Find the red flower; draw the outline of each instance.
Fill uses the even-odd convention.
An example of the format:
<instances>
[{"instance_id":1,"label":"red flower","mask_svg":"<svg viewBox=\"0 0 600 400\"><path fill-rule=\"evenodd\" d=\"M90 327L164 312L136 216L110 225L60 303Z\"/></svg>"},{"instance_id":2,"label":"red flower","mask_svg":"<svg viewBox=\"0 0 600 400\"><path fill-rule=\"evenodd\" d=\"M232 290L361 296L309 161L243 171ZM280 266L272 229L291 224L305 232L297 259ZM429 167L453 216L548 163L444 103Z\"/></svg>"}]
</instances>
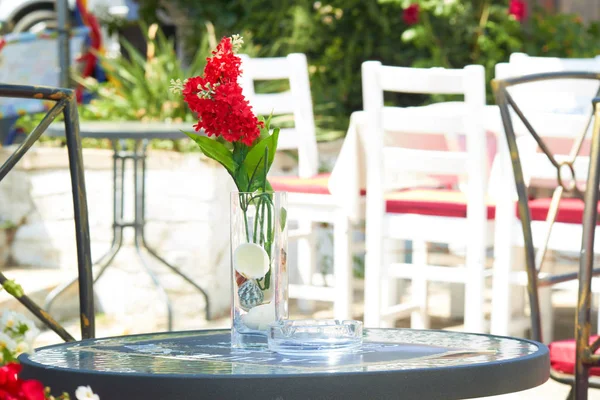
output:
<instances>
[{"instance_id":1,"label":"red flower","mask_svg":"<svg viewBox=\"0 0 600 400\"><path fill-rule=\"evenodd\" d=\"M418 4L414 3L407 8L403 11L403 21L408 25L413 25L419 22L419 14L420 8Z\"/></svg>"},{"instance_id":2,"label":"red flower","mask_svg":"<svg viewBox=\"0 0 600 400\"><path fill-rule=\"evenodd\" d=\"M34 380L26 380L22 382L21 389L21 395L22 399L29 400L44 400L45 398L44 387L42 383L38 381Z\"/></svg>"},{"instance_id":3,"label":"red flower","mask_svg":"<svg viewBox=\"0 0 600 400\"><path fill-rule=\"evenodd\" d=\"M21 380L17 377L21 370L21 365L16 363L10 363L0 368L0 400L45 400L44 387L41 382L34 380Z\"/></svg>"},{"instance_id":4,"label":"red flower","mask_svg":"<svg viewBox=\"0 0 600 400\"><path fill-rule=\"evenodd\" d=\"M14 395L18 393L20 386L20 382L18 376L22 368L20 364L16 363L8 363L7 365L0 367L0 389Z\"/></svg>"},{"instance_id":5,"label":"red flower","mask_svg":"<svg viewBox=\"0 0 600 400\"><path fill-rule=\"evenodd\" d=\"M218 83L223 83L236 82L241 72L240 68L241 60L233 51L231 40L230 38L223 38L217 47L212 53L212 57L207 58L207 64L204 70L204 79L212 84Z\"/></svg>"},{"instance_id":6,"label":"red flower","mask_svg":"<svg viewBox=\"0 0 600 400\"><path fill-rule=\"evenodd\" d=\"M521 21L525 19L527 12L526 3L522 0L510 0L508 11L509 15L512 15L517 21Z\"/></svg>"},{"instance_id":7,"label":"red flower","mask_svg":"<svg viewBox=\"0 0 600 400\"><path fill-rule=\"evenodd\" d=\"M241 142L250 147L260 134L260 128L263 124L259 123L248 102L242 94L242 89L238 82L241 60L233 51L231 39L223 38L211 57L207 59L207 63L202 77L194 77L187 80L183 89L184 100L188 105L198 116L198 123L194 126L196 130L204 129L208 136L220 136L230 142Z\"/></svg>"}]
</instances>

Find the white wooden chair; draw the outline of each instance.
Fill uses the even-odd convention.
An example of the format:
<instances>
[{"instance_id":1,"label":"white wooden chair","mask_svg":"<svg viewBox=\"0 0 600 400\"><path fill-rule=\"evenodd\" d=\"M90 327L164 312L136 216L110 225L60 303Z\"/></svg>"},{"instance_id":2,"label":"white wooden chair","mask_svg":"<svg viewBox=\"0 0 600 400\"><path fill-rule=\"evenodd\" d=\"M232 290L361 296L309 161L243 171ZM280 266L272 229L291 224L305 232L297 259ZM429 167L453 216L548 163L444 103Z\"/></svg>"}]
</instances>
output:
<instances>
[{"instance_id":1,"label":"white wooden chair","mask_svg":"<svg viewBox=\"0 0 600 400\"><path fill-rule=\"evenodd\" d=\"M350 249L350 222L345 212L328 192L328 174L318 174L318 154L307 61L305 54L291 54L286 57L276 58L251 58L242 54L242 72L241 82L245 95L257 115L285 115L292 114L294 119L294 128L282 129L279 138L278 150L298 150L298 176L270 176L269 181L275 191L288 191L288 217L297 222L298 230L288 232L290 239L298 239L298 258L296 266L290 263L291 268L298 267L301 283L288 285L290 298L333 302L335 319L351 319L352 291L352 261ZM315 223L329 223L333 225L334 244L333 265L335 283L333 287L313 284L316 270L316 252ZM254 81L288 79L290 90L282 93L255 93Z\"/></svg>"},{"instance_id":2,"label":"white wooden chair","mask_svg":"<svg viewBox=\"0 0 600 400\"><path fill-rule=\"evenodd\" d=\"M486 206L486 184L488 168L486 162L486 136L482 121L485 104L485 79L483 67L474 65L459 69L424 69L384 66L378 61L368 61L362 64L362 84L364 109L368 116L368 124L362 129L368 129L366 211L365 325L370 327L389 326L394 320L410 315L412 328L428 328L428 283L432 281L465 284L465 331L483 332L485 328L483 307L484 297L486 248L489 236L493 231L493 207ZM384 91L410 93L464 95L463 113L439 115L435 106L401 108L384 106ZM389 174L410 172L466 177L466 191L442 189L389 191L384 182ZM391 147L386 144L389 135L397 133L430 135L442 134L449 138L462 134L466 140L466 149L455 151L426 150L401 147ZM427 264L426 242L455 244L460 243L466 246L465 266L447 267ZM384 246L391 240L413 242L413 263L392 262ZM396 304L393 283L395 279L409 279L411 283L411 302Z\"/></svg>"},{"instance_id":3,"label":"white wooden chair","mask_svg":"<svg viewBox=\"0 0 600 400\"><path fill-rule=\"evenodd\" d=\"M529 318L521 314L524 308L524 289L527 285L527 278L523 269L514 267L524 265L521 252L515 252L515 247L523 247L521 227L515 212L516 195L510 157L504 135L498 135L498 154L492 177L495 186L496 214L491 330L493 334L523 336L530 323ZM598 90L598 82L584 80L554 80L518 85L509 91L540 136L556 147L562 147L568 155L574 139L584 128L591 111L591 100ZM549 57L530 57L521 53L511 55L509 63L496 64L496 79L522 76L534 73L580 71L600 72L600 57L589 59L564 59ZM581 246L581 222L582 204L563 200L560 205L558 221L554 225L548 244L549 250L578 253ZM517 135L521 135L518 145L523 157L527 157L523 164L529 185L543 188L556 187L556 170L546 162L524 126L515 115L513 119ZM542 246L548 233L546 219L552 198L538 198L531 201L533 237L536 247ZM552 294L549 286L540 290L544 341L552 341ZM551 288L577 290L571 281ZM578 171L578 178L585 182L585 176ZM515 287L520 287L519 291L514 291Z\"/></svg>"}]
</instances>

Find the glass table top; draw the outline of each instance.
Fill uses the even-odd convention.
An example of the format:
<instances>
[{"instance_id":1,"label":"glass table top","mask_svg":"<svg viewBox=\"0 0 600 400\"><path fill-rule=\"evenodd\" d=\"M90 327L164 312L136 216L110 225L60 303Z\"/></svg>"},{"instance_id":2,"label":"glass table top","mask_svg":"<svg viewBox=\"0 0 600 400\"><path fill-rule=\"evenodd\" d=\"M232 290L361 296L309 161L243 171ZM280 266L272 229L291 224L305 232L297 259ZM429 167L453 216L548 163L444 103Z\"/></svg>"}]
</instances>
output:
<instances>
[{"instance_id":1,"label":"glass table top","mask_svg":"<svg viewBox=\"0 0 600 400\"><path fill-rule=\"evenodd\" d=\"M547 352L545 346L540 347L533 342L517 339L455 332L402 329L365 329L363 347L353 352L334 357L296 356L284 356L266 350L240 350L230 348L230 335L228 330L199 331L148 334L90 340L45 347L28 356L28 363L54 369L87 371L126 374L207 375L276 375L345 372L367 372L430 369L494 363L528 357Z\"/></svg>"}]
</instances>

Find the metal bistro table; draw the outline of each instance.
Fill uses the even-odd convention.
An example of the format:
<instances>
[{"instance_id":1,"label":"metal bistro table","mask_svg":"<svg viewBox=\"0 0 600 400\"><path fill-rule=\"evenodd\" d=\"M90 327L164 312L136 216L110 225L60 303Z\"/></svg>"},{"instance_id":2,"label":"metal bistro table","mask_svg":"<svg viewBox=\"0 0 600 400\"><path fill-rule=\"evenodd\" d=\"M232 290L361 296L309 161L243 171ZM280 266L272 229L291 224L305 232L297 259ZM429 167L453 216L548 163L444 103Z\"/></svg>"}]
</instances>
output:
<instances>
[{"instance_id":1,"label":"metal bistro table","mask_svg":"<svg viewBox=\"0 0 600 400\"><path fill-rule=\"evenodd\" d=\"M550 370L548 347L532 341L495 336L443 331L398 329L365 329L363 346L360 350L334 358L298 356L284 356L264 350L234 350L230 348L230 331L222 330L161 333L86 340L41 348L31 355L22 355L19 359L23 366L22 376L27 379L38 379L58 393L63 391L72 392L80 385L89 385L103 399L117 400L122 399L235 399L256 400L321 399L367 400L381 399L426 400L461 399L495 395L524 390L540 385L548 379Z\"/></svg>"},{"instance_id":2,"label":"metal bistro table","mask_svg":"<svg viewBox=\"0 0 600 400\"><path fill-rule=\"evenodd\" d=\"M95 264L98 270L94 279L94 283L102 276L121 248L123 240L123 229L128 228L133 228L135 233L134 238L134 245L142 266L151 279L167 309L168 315L168 329L172 331L173 323L173 317L172 306L167 294L156 275L146 263L142 252L143 248L153 257L181 277L203 295L206 305L205 313L206 319L210 319L209 299L207 293L189 277L174 266L169 263L147 244L144 232L146 220L145 215L145 189L147 146L150 139L181 139L186 137L180 130L192 130L192 123L180 124L127 122L85 122L80 124L80 136L86 138L109 139L112 143L114 153L113 158L113 234L111 248ZM132 160L133 167L134 211L134 221L124 221L124 208L125 192L124 187L126 164L127 160ZM48 310L56 298L75 282L75 278L53 290L47 297L44 308ZM57 137L64 136L64 126L53 124L46 131L48 135ZM134 141L133 148L129 151L125 142L129 139Z\"/></svg>"}]
</instances>

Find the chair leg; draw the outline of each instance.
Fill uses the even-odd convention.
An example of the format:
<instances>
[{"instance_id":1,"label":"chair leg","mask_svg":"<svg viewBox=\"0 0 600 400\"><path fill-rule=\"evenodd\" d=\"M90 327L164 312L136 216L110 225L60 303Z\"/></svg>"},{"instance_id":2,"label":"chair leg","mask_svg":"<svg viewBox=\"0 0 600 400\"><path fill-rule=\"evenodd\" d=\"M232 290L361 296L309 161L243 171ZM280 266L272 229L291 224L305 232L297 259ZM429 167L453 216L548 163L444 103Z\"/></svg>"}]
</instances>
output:
<instances>
[{"instance_id":1,"label":"chair leg","mask_svg":"<svg viewBox=\"0 0 600 400\"><path fill-rule=\"evenodd\" d=\"M465 315L465 285L462 283L449 283L447 285L449 292L450 304L449 317L452 319L464 319ZM458 256L466 257L466 249L463 242L458 245L449 242L448 247L450 254L460 255Z\"/></svg>"},{"instance_id":2,"label":"chair leg","mask_svg":"<svg viewBox=\"0 0 600 400\"><path fill-rule=\"evenodd\" d=\"M571 386L571 388L567 397L566 400L575 400L574 391L574 386Z\"/></svg>"},{"instance_id":3,"label":"chair leg","mask_svg":"<svg viewBox=\"0 0 600 400\"><path fill-rule=\"evenodd\" d=\"M592 291L592 296L593 304L595 305L597 314L597 331L595 332L600 332L600 297L597 293L593 293Z\"/></svg>"},{"instance_id":4,"label":"chair leg","mask_svg":"<svg viewBox=\"0 0 600 400\"><path fill-rule=\"evenodd\" d=\"M463 319L465 316L465 285L458 283L448 283L449 290L450 302L450 319Z\"/></svg>"},{"instance_id":5,"label":"chair leg","mask_svg":"<svg viewBox=\"0 0 600 400\"><path fill-rule=\"evenodd\" d=\"M383 268L381 275L381 302L382 310L385 310L394 305L398 304L398 287L399 281L394 278L390 278L388 268ZM386 239L383 244L383 265L388 266L398 259L398 256L403 254L404 241L392 239ZM387 318L382 320L380 326L382 328L393 328L395 325L395 319Z\"/></svg>"},{"instance_id":6,"label":"chair leg","mask_svg":"<svg viewBox=\"0 0 600 400\"><path fill-rule=\"evenodd\" d=\"M464 306L465 310L464 327L467 332L483 333L485 331L484 324L484 316L483 312L484 294L485 279L484 275L485 263L485 250L484 243L479 239L470 241L466 256L467 278L465 284L465 301Z\"/></svg>"},{"instance_id":7,"label":"chair leg","mask_svg":"<svg viewBox=\"0 0 600 400\"><path fill-rule=\"evenodd\" d=\"M334 244L333 265L334 269L335 283L334 318L342 320L348 319L352 319L353 285L353 265L350 251L351 237L351 229L348 218L340 212L336 217L333 228Z\"/></svg>"},{"instance_id":8,"label":"chair leg","mask_svg":"<svg viewBox=\"0 0 600 400\"><path fill-rule=\"evenodd\" d=\"M364 326L370 328L378 328L381 323L381 312L382 308L381 295L382 270L388 267L383 261L383 250L384 238L382 234L383 230L379 225L372 226L367 218L366 231L365 275L364 284Z\"/></svg>"},{"instance_id":9,"label":"chair leg","mask_svg":"<svg viewBox=\"0 0 600 400\"><path fill-rule=\"evenodd\" d=\"M413 253L412 262L415 266L414 268L415 272L412 279L412 293L413 303L419 308L411 313L411 328L420 329L428 329L430 325L430 320L428 312L428 282L424 273L427 263L427 243L423 241L413 241L412 245Z\"/></svg>"},{"instance_id":10,"label":"chair leg","mask_svg":"<svg viewBox=\"0 0 600 400\"><path fill-rule=\"evenodd\" d=\"M306 236L298 238L297 243L297 266L298 276L302 285L312 285L312 280L316 267L316 245L314 223L310 221L298 221L298 230L305 232L310 232L310 234ZM316 304L314 300L298 299L297 304L301 312L310 313L314 312Z\"/></svg>"},{"instance_id":11,"label":"chair leg","mask_svg":"<svg viewBox=\"0 0 600 400\"><path fill-rule=\"evenodd\" d=\"M510 329L510 324L512 309L511 301L512 297L511 292L511 278L514 253L514 249L512 245L512 225L514 222L514 218L512 214L507 218L499 218L497 211L494 247L494 256L492 286L492 304L491 325L490 332L495 335L507 336L511 334Z\"/></svg>"},{"instance_id":12,"label":"chair leg","mask_svg":"<svg viewBox=\"0 0 600 400\"><path fill-rule=\"evenodd\" d=\"M540 309L542 325L542 337L545 343L550 343L553 339L553 325L554 327L553 318L552 295L552 291L551 287L543 287L539 288L540 304Z\"/></svg>"},{"instance_id":13,"label":"chair leg","mask_svg":"<svg viewBox=\"0 0 600 400\"><path fill-rule=\"evenodd\" d=\"M527 292L526 288L522 287L514 287L513 285L510 299L511 311L511 315L516 316L523 319L528 320L529 318L526 314L526 309L528 309L528 305ZM518 330L513 328L510 331L510 335L520 337L526 337L527 330L526 326Z\"/></svg>"}]
</instances>

